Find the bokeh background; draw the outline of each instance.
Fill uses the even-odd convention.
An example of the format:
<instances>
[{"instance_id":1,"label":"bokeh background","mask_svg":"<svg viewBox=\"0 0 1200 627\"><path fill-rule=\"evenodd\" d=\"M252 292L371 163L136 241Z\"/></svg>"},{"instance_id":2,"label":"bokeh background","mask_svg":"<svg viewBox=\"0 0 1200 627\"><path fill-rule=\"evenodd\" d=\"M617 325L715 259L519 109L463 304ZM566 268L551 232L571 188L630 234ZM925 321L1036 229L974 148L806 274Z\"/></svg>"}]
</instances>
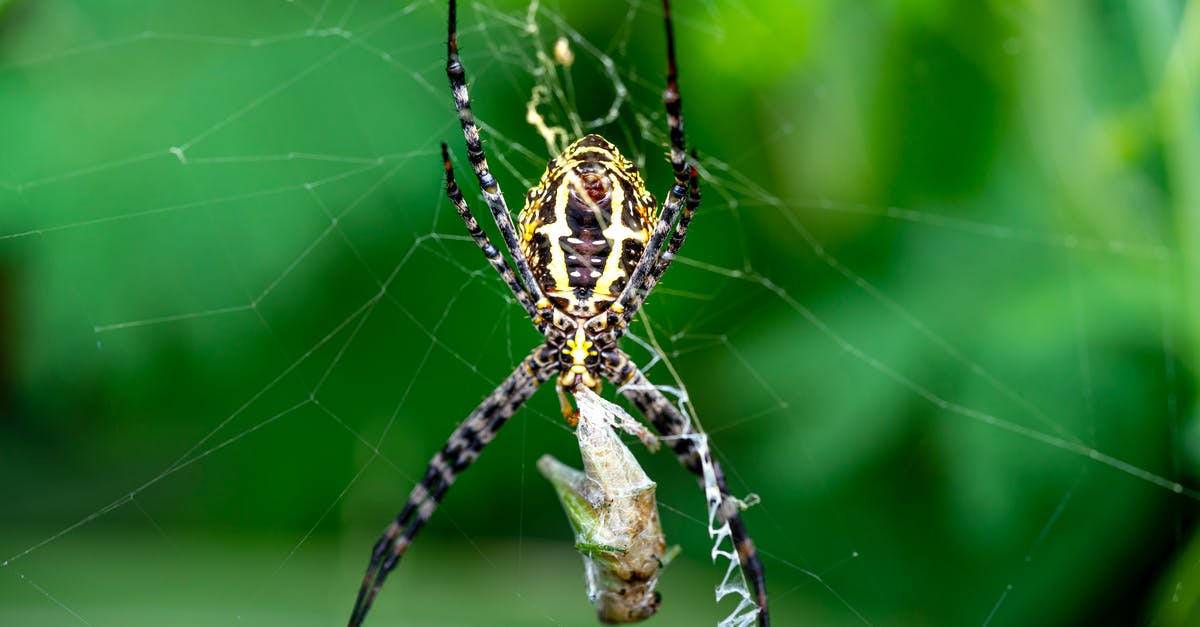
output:
<instances>
[{"instance_id":1,"label":"bokeh background","mask_svg":"<svg viewBox=\"0 0 1200 627\"><path fill-rule=\"evenodd\" d=\"M1196 398L1200 219L1200 10L1194 2L1155 0L1088 2L817 1L677 2L678 51L689 142L699 150L706 199L684 249L625 344L656 382L687 393L737 491L762 498L744 517L763 555L777 625L1200 625L1200 549L1194 534L1200 440ZM538 340L443 198L437 143L449 141L464 181L470 181L444 74L445 6L431 1L260 0L256 2L0 1L0 625L339 625L348 614L371 545L446 436ZM601 132L637 161L660 198L669 185L661 98L664 41L657 3L482 0L460 8L460 43L493 166L515 211L551 153L525 116L535 85L546 89L537 111L570 134ZM595 625L560 505L533 465L544 452L578 463L574 440L544 389L460 480L382 592L371 625ZM667 454L640 454L659 489L668 539L684 549L663 577L660 625L712 625L732 607L712 603L722 568L710 564L701 490ZM569 40L575 64L556 64L551 47L559 36Z\"/></svg>"}]
</instances>

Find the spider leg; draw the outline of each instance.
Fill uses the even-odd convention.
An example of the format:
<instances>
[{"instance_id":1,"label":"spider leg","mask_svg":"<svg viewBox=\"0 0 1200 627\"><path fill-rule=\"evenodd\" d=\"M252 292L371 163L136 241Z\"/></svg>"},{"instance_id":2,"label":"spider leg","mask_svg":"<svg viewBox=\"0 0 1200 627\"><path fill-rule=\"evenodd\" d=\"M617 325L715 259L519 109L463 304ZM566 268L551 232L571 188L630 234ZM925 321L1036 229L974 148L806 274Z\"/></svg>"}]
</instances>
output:
<instances>
[{"instance_id":1,"label":"spider leg","mask_svg":"<svg viewBox=\"0 0 1200 627\"><path fill-rule=\"evenodd\" d=\"M374 546L367 570L348 624L353 627L361 625L386 577L395 567L414 538L431 516L456 477L472 463L500 429L522 404L552 375L549 365L554 353L540 346L524 360L468 417L451 435L441 450L432 457L420 482L413 488L405 505Z\"/></svg>"},{"instance_id":2,"label":"spider leg","mask_svg":"<svg viewBox=\"0 0 1200 627\"><path fill-rule=\"evenodd\" d=\"M667 85L663 93L663 99L668 119L671 163L675 181L667 196L641 258L621 294L609 309L608 324L620 334L641 304L650 287L656 282L673 258L686 233L686 228L700 199L697 185L694 180L697 171L687 163L687 156L676 60L674 34L670 11L669 0L662 0L667 50ZM662 246L673 226L685 202L690 206L684 212L686 219L675 232L668 246L669 255L662 251Z\"/></svg>"},{"instance_id":3,"label":"spider leg","mask_svg":"<svg viewBox=\"0 0 1200 627\"><path fill-rule=\"evenodd\" d=\"M616 350L606 354L605 377L619 388L619 392L632 402L662 436L684 436L698 434L691 423L673 403L655 387L624 352ZM768 603L763 567L753 542L747 533L738 508L734 506L722 506L717 514L729 524L732 539L743 572L751 585L759 611L758 627L769 627ZM663 438L672 448L681 464L699 477L703 474L700 454L694 438L682 437ZM722 468L714 458L712 468L719 489L729 505L733 503Z\"/></svg>"},{"instance_id":4,"label":"spider leg","mask_svg":"<svg viewBox=\"0 0 1200 627\"><path fill-rule=\"evenodd\" d=\"M527 260L520 250L515 227L498 182L489 170L477 125L471 109L464 68L460 60L457 44L456 25L456 0L449 0L447 73L466 142L468 158L479 181L481 190L490 211L498 226L510 256L515 260L515 264L525 288L543 319L548 322L550 315L550 304L535 279Z\"/></svg>"},{"instance_id":5,"label":"spider leg","mask_svg":"<svg viewBox=\"0 0 1200 627\"><path fill-rule=\"evenodd\" d=\"M680 95L678 83L673 25L670 14L669 0L663 0L663 12L666 36L668 65L667 72L667 85L663 95L664 103L668 117L671 161L675 179L675 190L682 197L685 192L689 178L686 157L685 139Z\"/></svg>"},{"instance_id":6,"label":"spider leg","mask_svg":"<svg viewBox=\"0 0 1200 627\"><path fill-rule=\"evenodd\" d=\"M540 331L544 331L544 321L534 304L530 295L517 278L512 268L482 229L470 210L455 180L447 146L444 141L441 146L446 178L447 194L466 226L469 234L483 252L491 265L499 274Z\"/></svg>"},{"instance_id":7,"label":"spider leg","mask_svg":"<svg viewBox=\"0 0 1200 627\"><path fill-rule=\"evenodd\" d=\"M646 273L645 278L627 309L621 315L618 328L623 332L631 321L633 316L640 308L648 294L654 289L663 274L673 261L686 236L689 225L701 200L699 188L699 174L693 164L690 168L689 191L684 208L665 250L661 254L652 268ZM697 158L693 150L693 162Z\"/></svg>"},{"instance_id":8,"label":"spider leg","mask_svg":"<svg viewBox=\"0 0 1200 627\"><path fill-rule=\"evenodd\" d=\"M692 164L689 169L689 191L684 209L674 232L667 247L651 275L655 282L648 281L646 289L643 296L650 291L657 280L671 263L682 244L686 236L691 221L701 201L701 196L699 186L700 181L699 174L694 164L698 159L693 148L692 155Z\"/></svg>"}]
</instances>

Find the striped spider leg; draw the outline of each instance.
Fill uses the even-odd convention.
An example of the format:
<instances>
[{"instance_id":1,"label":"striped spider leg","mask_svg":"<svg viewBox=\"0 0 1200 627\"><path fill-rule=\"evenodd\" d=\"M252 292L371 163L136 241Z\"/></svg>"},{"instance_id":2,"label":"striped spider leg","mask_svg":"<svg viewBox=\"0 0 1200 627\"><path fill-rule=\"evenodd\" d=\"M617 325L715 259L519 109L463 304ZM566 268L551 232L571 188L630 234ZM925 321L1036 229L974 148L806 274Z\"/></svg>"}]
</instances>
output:
<instances>
[{"instance_id":1,"label":"striped spider leg","mask_svg":"<svg viewBox=\"0 0 1200 627\"><path fill-rule=\"evenodd\" d=\"M697 169L687 159L668 0L663 0L668 65L664 104L667 112L674 183L659 212L655 198L647 191L636 166L601 136L587 134L550 161L538 185L528 191L516 227L495 177L490 172L473 112L457 45L455 0L448 0L447 74L463 132L469 160L512 263L490 240L472 214L456 182L446 145L441 146L448 196L473 239L545 339L453 432L443 448L435 454L400 512L375 545L349 621L350 627L361 626L388 573L393 570L454 481L480 454L499 429L540 386L554 377L565 417L573 426L575 413L568 394L583 386L598 391L604 379L625 387L620 390L664 436L696 433L683 416L651 385L617 346L631 319L678 252L700 200ZM741 562L755 589L761 627L768 625L762 567L735 508L724 507ZM699 458L689 439L677 439L671 444L685 466L699 474ZM717 466L719 489L728 497L724 477Z\"/></svg>"},{"instance_id":2,"label":"striped spider leg","mask_svg":"<svg viewBox=\"0 0 1200 627\"><path fill-rule=\"evenodd\" d=\"M470 236L477 244L489 262L501 277L539 330L544 333L546 321L532 299L540 297L528 292L517 278L511 266L482 229L470 210L455 180L447 144L443 141L441 145L446 182L447 195L463 220Z\"/></svg>"},{"instance_id":3,"label":"striped spider leg","mask_svg":"<svg viewBox=\"0 0 1200 627\"><path fill-rule=\"evenodd\" d=\"M499 229L509 254L514 260L526 293L538 311L537 327L543 332L551 317L550 304L534 277L528 259L520 253L515 226L498 182L490 172L479 131L471 107L464 68L459 57L456 28L457 18L456 0L450 0L448 11L447 74L466 143L468 159L478 180L482 194ZM465 206L459 193L458 200L452 198L462 214ZM515 294L520 292L512 281L508 281ZM472 232L478 243L482 241ZM443 155L448 157L444 148Z\"/></svg>"},{"instance_id":4,"label":"striped spider leg","mask_svg":"<svg viewBox=\"0 0 1200 627\"><path fill-rule=\"evenodd\" d=\"M670 155L674 181L638 264L617 300L609 309L602 325L609 328L607 335L613 343L621 336L651 290L673 260L684 240L690 222L701 199L698 186L698 175L694 164L688 164L682 112L682 101L679 89L673 25L670 12L669 0L663 0L662 6L667 47L667 75L663 98L668 120ZM668 234L672 235L665 251L660 250Z\"/></svg>"},{"instance_id":5,"label":"striped spider leg","mask_svg":"<svg viewBox=\"0 0 1200 627\"><path fill-rule=\"evenodd\" d=\"M605 378L618 387L618 391L632 403L671 447L681 464L698 477L703 477L702 462L694 439L683 436L698 435L692 424L674 404L638 369L629 356L622 351L617 350L605 355ZM718 510L718 522L728 522L733 543L743 572L749 581L759 610L758 623L760 627L769 627L768 604L763 567L754 544L747 532L735 499L729 492L723 471L717 460L711 459L711 466L724 502Z\"/></svg>"},{"instance_id":6,"label":"striped spider leg","mask_svg":"<svg viewBox=\"0 0 1200 627\"><path fill-rule=\"evenodd\" d=\"M694 165L689 168L690 175L689 190L685 205L666 248L651 262L646 262L650 267L641 284L635 288L636 292L630 291L630 306L615 319L609 317L604 323L612 325L609 334L617 339L626 332L634 314L639 310L645 299L658 282L675 257L685 238L690 223L701 200L699 188L699 175ZM693 161L696 156L693 150Z\"/></svg>"},{"instance_id":7,"label":"striped spider leg","mask_svg":"<svg viewBox=\"0 0 1200 627\"><path fill-rule=\"evenodd\" d=\"M416 535L428 520L457 476L473 462L498 431L517 410L554 372L556 357L543 346L531 353L454 431L440 451L431 459L420 482L413 488L404 507L374 546L369 564L348 624L353 627L361 625L386 577L395 567Z\"/></svg>"}]
</instances>

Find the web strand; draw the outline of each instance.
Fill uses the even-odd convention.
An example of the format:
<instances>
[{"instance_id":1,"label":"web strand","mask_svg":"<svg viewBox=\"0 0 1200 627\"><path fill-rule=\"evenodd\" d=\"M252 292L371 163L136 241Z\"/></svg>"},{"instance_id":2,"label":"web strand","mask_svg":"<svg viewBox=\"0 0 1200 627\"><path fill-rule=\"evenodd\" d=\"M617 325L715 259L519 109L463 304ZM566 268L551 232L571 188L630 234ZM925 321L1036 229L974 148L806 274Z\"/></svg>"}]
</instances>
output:
<instances>
[{"instance_id":1,"label":"web strand","mask_svg":"<svg viewBox=\"0 0 1200 627\"><path fill-rule=\"evenodd\" d=\"M444 73L444 5L436 1L281 0L256 7L265 16L180 2L119 18L84 3L5 8L0 87L11 106L0 126L17 150L0 157L0 330L17 339L0 364L17 390L4 458L15 470L7 488L0 578L11 584L0 618L89 625L131 621L128 608L217 571L249 596L187 597L219 620L242 620L270 604L263 591L290 585L309 555L321 556L325 577L346 578L341 563L410 488L439 431L449 431L537 341L520 306L493 275L442 195L438 142L460 140ZM844 135L875 133L857 108L891 106L863 95L818 39L742 47L748 26L778 16L720 2L675 9L690 128L707 194L681 253L622 344L656 385L712 436L700 445L720 460L732 485L764 500L747 511L784 625L818 607L844 624L882 624L908 596L936 621L987 625L1027 619L1035 582L1056 572L1069 541L1126 519L1080 522L1108 500L1163 512L1175 548L1186 547L1197 490L1192 456L1194 384L1188 361L1186 245L1155 224L1171 200L1152 175L1123 181L1139 202L1112 191L1129 168L1161 158L1139 112L1110 111L1082 136L1117 145L1089 173L1098 191L1067 189L994 201L982 193L897 201L872 186L876 158L843 146ZM594 16L562 2L507 6L465 2L459 37L489 161L514 210L549 158L546 139L522 120L531 101L549 130L602 133L638 164L659 199L670 185L660 59L640 56L661 44L656 3L620 2ZM473 585L480 595L494 590L526 621L574 621L537 572L544 564L539 513L558 506L529 473L537 456L571 438L551 401L537 397L503 438L520 442L465 477L478 501L449 499L444 513L452 541L433 533L408 566L439 572L440 548L463 546L495 579ZM660 619L748 626L754 615L708 483L705 517L695 487L656 476L669 533L692 538L680 566L716 587L718 619L668 599ZM987 573L962 584L961 613L931 602L910 581L879 581L924 546L934 582L959 554L989 555ZM88 553L126 529L131 547L171 546L147 566L153 589L105 588L107 607L85 593L123 565ZM994 169L1030 168L1040 186L1081 166L1046 146L1005 142ZM283 545L238 561L232 541L195 569L197 529L243 531L282 536ZM456 618L441 598L394 589L378 610L398 619ZM1011 114L1031 125L1086 118L1105 103L1040 114L1058 103L1022 101ZM222 509L217 494L238 505L271 500L278 528ZM862 177L861 187L821 187L827 156ZM747 67L782 72L804 69L741 98ZM743 115L764 127L756 136L725 138ZM925 139L880 116L878 124L915 143ZM1161 98L1133 104L1153 112L1173 95L1165 78ZM839 43L837 22L803 12ZM560 37L575 57L568 68L552 52ZM1036 38L1014 35L1035 68ZM1071 59L1070 38L1060 39L1053 59ZM516 560L493 544L516 537ZM1119 219L1136 206L1135 229ZM1191 586L1180 573L1173 594Z\"/></svg>"}]
</instances>

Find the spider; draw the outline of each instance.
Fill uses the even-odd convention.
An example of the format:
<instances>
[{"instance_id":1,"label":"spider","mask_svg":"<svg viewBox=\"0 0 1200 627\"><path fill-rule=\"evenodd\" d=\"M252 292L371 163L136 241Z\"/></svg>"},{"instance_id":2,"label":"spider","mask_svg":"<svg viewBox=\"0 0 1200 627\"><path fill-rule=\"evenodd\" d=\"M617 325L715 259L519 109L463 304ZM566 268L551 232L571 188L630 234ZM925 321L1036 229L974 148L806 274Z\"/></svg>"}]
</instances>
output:
<instances>
[{"instance_id":1,"label":"spider","mask_svg":"<svg viewBox=\"0 0 1200 627\"><path fill-rule=\"evenodd\" d=\"M663 98L668 121L673 184L659 212L654 196L647 192L637 168L600 135L585 135L550 161L539 183L527 193L516 229L498 183L489 168L470 104L464 69L457 49L455 0L449 0L447 74L465 138L468 158L516 270L492 243L471 212L455 180L447 145L441 143L447 193L473 239L545 339L460 425L430 462L420 482L413 488L403 508L375 545L348 625L361 625L387 575L393 570L459 474L469 466L518 408L544 383L554 378L565 419L574 427L578 418L568 395L580 385L598 391L604 380L611 382L664 437L682 464L699 477L703 472L695 438L681 437L697 434L687 417L650 382L618 344L631 320L678 252L700 200L699 177L686 152L669 0L663 0L667 61L666 87ZM741 566L753 589L760 627L769 625L763 568L718 464L712 462L720 491L725 497L719 516L728 523Z\"/></svg>"}]
</instances>

